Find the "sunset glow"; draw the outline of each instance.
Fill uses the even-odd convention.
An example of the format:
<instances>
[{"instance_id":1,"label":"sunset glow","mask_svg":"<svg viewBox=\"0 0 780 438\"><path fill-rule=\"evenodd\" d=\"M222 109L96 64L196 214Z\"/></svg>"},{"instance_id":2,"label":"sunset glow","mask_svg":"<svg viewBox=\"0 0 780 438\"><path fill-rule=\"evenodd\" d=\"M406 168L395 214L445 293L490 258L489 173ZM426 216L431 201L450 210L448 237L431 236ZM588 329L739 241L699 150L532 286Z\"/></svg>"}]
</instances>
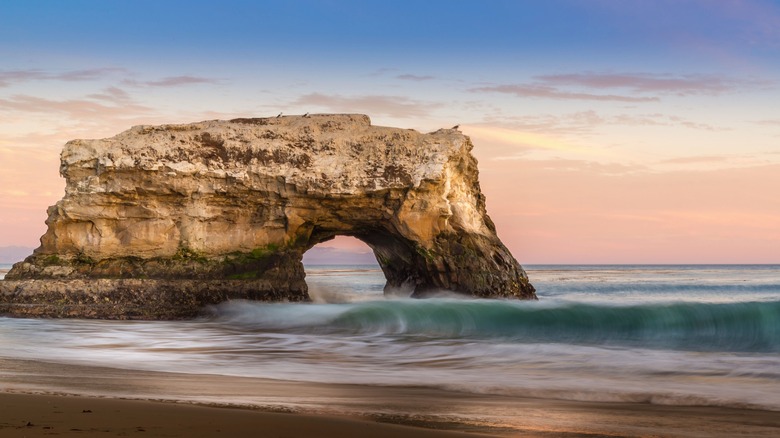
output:
<instances>
[{"instance_id":1,"label":"sunset glow","mask_svg":"<svg viewBox=\"0 0 780 438\"><path fill-rule=\"evenodd\" d=\"M64 181L58 176L59 151L69 139L109 137L138 124L185 123L201 120L326 112L367 113L375 124L430 131L457 124L473 141L488 209L501 237L520 263L780 263L780 5L774 1L496 2L466 1L387 2L337 1L257 2L178 2L8 1L0 6L0 246L36 247L45 229L46 209L63 196ZM323 245L362 252L353 242L341 239Z\"/></svg>"}]
</instances>

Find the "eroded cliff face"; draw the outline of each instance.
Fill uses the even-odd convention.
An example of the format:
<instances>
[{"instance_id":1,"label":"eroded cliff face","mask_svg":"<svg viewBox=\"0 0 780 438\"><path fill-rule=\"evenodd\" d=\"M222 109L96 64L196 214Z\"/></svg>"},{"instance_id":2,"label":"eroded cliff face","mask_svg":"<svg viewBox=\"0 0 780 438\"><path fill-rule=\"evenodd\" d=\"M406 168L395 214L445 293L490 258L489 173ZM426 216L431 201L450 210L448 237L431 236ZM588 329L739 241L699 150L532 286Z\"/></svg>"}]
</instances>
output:
<instances>
[{"instance_id":1,"label":"eroded cliff face","mask_svg":"<svg viewBox=\"0 0 780 438\"><path fill-rule=\"evenodd\" d=\"M367 115L315 115L308 117L287 117L204 122L185 125L137 126L110 139L70 141L61 154L61 174L66 180L66 196L48 211L48 229L35 253L10 270L0 292L6 305L36 294L29 284L35 278L39 288L81 279L110 279L103 288L137 282L134 288L154 297L156 287L175 298L178 284L182 291L210 287L210 298L196 305L237 297L301 300L308 299L301 258L306 250L337 235L351 235L367 243L374 251L387 279L386 291L405 291L418 297L437 290L447 290L478 297L535 298L534 291L521 267L497 237L479 186L477 165L469 138L450 128L423 135L413 130L371 126ZM240 284L244 295L231 294L230 285ZM65 289L57 294L68 301Z\"/></svg>"}]
</instances>

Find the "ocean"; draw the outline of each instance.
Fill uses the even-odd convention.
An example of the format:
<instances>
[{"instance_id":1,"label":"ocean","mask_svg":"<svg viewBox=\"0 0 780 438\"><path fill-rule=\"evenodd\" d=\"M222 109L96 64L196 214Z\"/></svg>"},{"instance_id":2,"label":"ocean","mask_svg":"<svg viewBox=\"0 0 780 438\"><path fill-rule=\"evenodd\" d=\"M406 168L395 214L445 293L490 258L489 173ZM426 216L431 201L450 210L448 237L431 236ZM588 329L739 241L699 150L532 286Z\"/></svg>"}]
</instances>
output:
<instances>
[{"instance_id":1,"label":"ocean","mask_svg":"<svg viewBox=\"0 0 780 438\"><path fill-rule=\"evenodd\" d=\"M45 320L0 318L0 381L8 390L80 391L64 383L59 389L36 373L34 363L177 376L220 376L247 379L445 390L457 394L505 398L514 396L600 402L631 402L686 406L716 406L780 411L780 265L683 265L525 266L540 299L536 302L460 299L447 295L431 299L386 298L381 294L385 279L377 266L307 266L307 279L314 302L306 304L231 302L212 307L199 319L184 321ZM189 388L143 385L128 387L109 383L90 387L96 395L265 406L270 402L261 394L237 393L234 387ZM510 425L512 413L492 410L478 414ZM337 405L336 398L328 396L309 405Z\"/></svg>"}]
</instances>

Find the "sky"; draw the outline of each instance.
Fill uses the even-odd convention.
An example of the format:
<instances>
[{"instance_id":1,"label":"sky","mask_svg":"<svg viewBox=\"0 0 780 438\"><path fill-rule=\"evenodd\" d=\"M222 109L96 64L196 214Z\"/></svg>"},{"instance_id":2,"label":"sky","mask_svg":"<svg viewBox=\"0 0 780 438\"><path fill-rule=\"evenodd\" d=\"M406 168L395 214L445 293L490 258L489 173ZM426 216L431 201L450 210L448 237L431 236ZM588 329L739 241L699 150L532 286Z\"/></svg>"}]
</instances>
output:
<instances>
[{"instance_id":1,"label":"sky","mask_svg":"<svg viewBox=\"0 0 780 438\"><path fill-rule=\"evenodd\" d=\"M693 0L397 1L312 0L308 1L4 0L0 4L0 247L35 247L45 230L46 208L64 196L64 181L58 176L59 152L66 141L76 138L105 138L140 124L187 123L201 120L327 112L369 114L373 124L429 131L456 125L474 141L482 189L500 238L522 264L577 263L780 263L780 1ZM363 244L341 238L322 245L331 253L366 254Z\"/></svg>"}]
</instances>

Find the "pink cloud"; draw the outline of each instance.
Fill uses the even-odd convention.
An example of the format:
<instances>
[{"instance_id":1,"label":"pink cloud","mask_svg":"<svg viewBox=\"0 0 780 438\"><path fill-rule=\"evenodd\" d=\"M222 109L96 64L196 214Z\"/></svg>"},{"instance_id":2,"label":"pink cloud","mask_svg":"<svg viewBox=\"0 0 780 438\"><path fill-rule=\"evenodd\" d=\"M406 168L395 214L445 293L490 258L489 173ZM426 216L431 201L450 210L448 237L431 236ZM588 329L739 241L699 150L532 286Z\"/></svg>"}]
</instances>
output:
<instances>
[{"instance_id":1,"label":"pink cloud","mask_svg":"<svg viewBox=\"0 0 780 438\"><path fill-rule=\"evenodd\" d=\"M679 116L654 113L656 114L639 114L635 115L627 114L620 115L608 118L606 123L615 124L643 126L682 126L690 129L710 131L722 130L726 129L713 126L709 124L693 121Z\"/></svg>"},{"instance_id":2,"label":"pink cloud","mask_svg":"<svg viewBox=\"0 0 780 438\"><path fill-rule=\"evenodd\" d=\"M39 70L13 70L11 71L0 71L0 87L4 87L10 85L11 83L22 82L26 81L46 78L46 74Z\"/></svg>"},{"instance_id":3,"label":"pink cloud","mask_svg":"<svg viewBox=\"0 0 780 438\"><path fill-rule=\"evenodd\" d=\"M309 106L324 108L330 111L348 113L362 113L403 118L426 116L434 109L442 107L442 104L418 101L400 96L371 95L353 96L327 95L319 93L312 93L300 97L291 104L304 107Z\"/></svg>"},{"instance_id":4,"label":"pink cloud","mask_svg":"<svg viewBox=\"0 0 780 438\"><path fill-rule=\"evenodd\" d=\"M660 100L656 97L636 96L632 96L609 94L597 94L571 91L567 91L541 84L511 84L509 85L497 85L473 88L469 91L476 92L485 92L511 94L519 97L528 98L544 98L562 100L612 101L617 102L651 102Z\"/></svg>"},{"instance_id":5,"label":"pink cloud","mask_svg":"<svg viewBox=\"0 0 780 438\"><path fill-rule=\"evenodd\" d=\"M539 75L534 78L541 83L552 86L562 86L567 87L576 86L597 89L626 89L634 92L684 95L701 94L720 94L751 86L757 85L758 82L710 75L685 75L679 76L642 73L625 73L621 74L599 73L576 73L570 74Z\"/></svg>"},{"instance_id":6,"label":"pink cloud","mask_svg":"<svg viewBox=\"0 0 780 438\"><path fill-rule=\"evenodd\" d=\"M108 87L101 93L97 93L88 95L87 98L117 103L117 102L128 103L131 99L130 95L125 91L117 87Z\"/></svg>"},{"instance_id":7,"label":"pink cloud","mask_svg":"<svg viewBox=\"0 0 780 438\"><path fill-rule=\"evenodd\" d=\"M186 75L167 77L161 79L149 81L140 81L127 79L127 80L122 81L123 84L131 86L165 87L175 87L188 85L205 84L216 84L220 82L216 79L212 78L201 77Z\"/></svg>"},{"instance_id":8,"label":"pink cloud","mask_svg":"<svg viewBox=\"0 0 780 438\"><path fill-rule=\"evenodd\" d=\"M489 115L484 118L485 123L477 124L468 124L471 126L499 127L526 131L546 133L574 134L579 135L590 133L595 126L606 124L606 120L595 111L594 110L571 113L525 115L521 116L498 113Z\"/></svg>"},{"instance_id":9,"label":"pink cloud","mask_svg":"<svg viewBox=\"0 0 780 438\"><path fill-rule=\"evenodd\" d=\"M127 69L111 67L98 68L60 72L53 72L41 70L18 70L0 71L0 87L7 86L13 83L23 82L35 80L43 80L78 81L89 81L101 79L117 73L126 73Z\"/></svg>"},{"instance_id":10,"label":"pink cloud","mask_svg":"<svg viewBox=\"0 0 780 438\"><path fill-rule=\"evenodd\" d=\"M526 98L544 98L548 99L626 102L652 102L661 100L655 95L675 95L679 96L698 95L716 95L764 86L771 85L769 81L742 79L711 75L665 75L645 73L587 73L552 74L535 76L533 82L527 83L490 85L471 89L472 92L489 92L511 94ZM582 91L583 90L618 90L623 92L606 94Z\"/></svg>"},{"instance_id":11,"label":"pink cloud","mask_svg":"<svg viewBox=\"0 0 780 438\"><path fill-rule=\"evenodd\" d=\"M673 115L668 115L659 113L643 114L631 114L603 115L593 110L571 113L510 116L499 114L493 115L485 118L486 123L469 125L471 126L500 127L542 133L584 136L591 134L600 126L615 125L642 126L681 126L691 129L711 131L726 129Z\"/></svg>"},{"instance_id":12,"label":"pink cloud","mask_svg":"<svg viewBox=\"0 0 780 438\"><path fill-rule=\"evenodd\" d=\"M8 99L0 99L0 111L17 111L47 113L60 113L78 119L105 118L109 116L117 116L135 113L145 113L150 112L151 108L137 104L126 103L122 105L108 105L88 99L73 99L61 101L48 99L27 95L15 95Z\"/></svg>"},{"instance_id":13,"label":"pink cloud","mask_svg":"<svg viewBox=\"0 0 780 438\"><path fill-rule=\"evenodd\" d=\"M79 81L94 81L111 77L120 74L126 76L130 73L127 69L116 67L97 68L56 72L41 70L14 70L0 71L0 87L5 87L15 83L39 80L72 82ZM214 84L219 83L218 79L189 75L181 75L161 78L157 80L141 81L133 79L123 79L121 83L131 86L164 87L173 87L197 84Z\"/></svg>"},{"instance_id":14,"label":"pink cloud","mask_svg":"<svg viewBox=\"0 0 780 438\"><path fill-rule=\"evenodd\" d=\"M435 76L423 75L403 74L401 75L396 76L396 78L402 80L415 81L419 82L422 81L427 81L435 79Z\"/></svg>"},{"instance_id":15,"label":"pink cloud","mask_svg":"<svg viewBox=\"0 0 780 438\"><path fill-rule=\"evenodd\" d=\"M704 163L723 162L728 160L728 158L723 156L693 156L691 157L683 157L663 160L661 163L668 164L681 164Z\"/></svg>"},{"instance_id":16,"label":"pink cloud","mask_svg":"<svg viewBox=\"0 0 780 438\"><path fill-rule=\"evenodd\" d=\"M534 164L537 168L560 172L589 173L603 175L622 175L640 172L645 172L649 169L643 165L616 163L602 163L591 161L568 159L562 159L539 160L532 160Z\"/></svg>"},{"instance_id":17,"label":"pink cloud","mask_svg":"<svg viewBox=\"0 0 780 438\"><path fill-rule=\"evenodd\" d=\"M69 71L57 74L51 75L51 79L67 81L90 81L100 79L114 74L123 73L127 73L127 70L123 68L107 67L102 68L98 68L79 70Z\"/></svg>"}]
</instances>

